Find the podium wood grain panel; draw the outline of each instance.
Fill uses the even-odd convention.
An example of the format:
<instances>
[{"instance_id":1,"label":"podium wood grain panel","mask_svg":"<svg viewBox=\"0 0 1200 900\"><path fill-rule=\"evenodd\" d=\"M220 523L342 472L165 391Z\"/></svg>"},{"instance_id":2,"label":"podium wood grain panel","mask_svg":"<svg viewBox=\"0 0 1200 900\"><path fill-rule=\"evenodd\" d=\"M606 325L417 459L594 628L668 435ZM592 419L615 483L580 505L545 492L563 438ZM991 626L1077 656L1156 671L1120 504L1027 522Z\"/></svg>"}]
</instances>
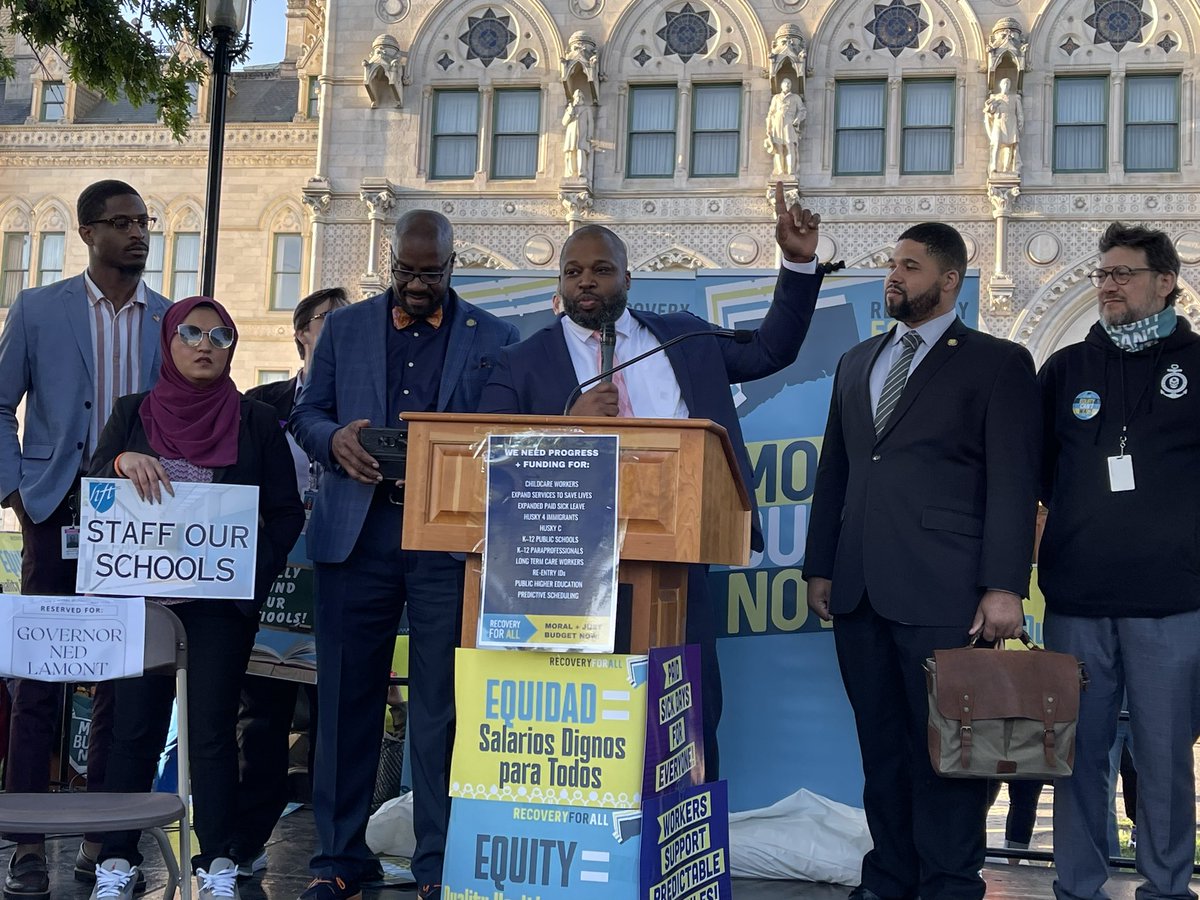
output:
<instances>
[{"instance_id":1,"label":"podium wood grain panel","mask_svg":"<svg viewBox=\"0 0 1200 900\"><path fill-rule=\"evenodd\" d=\"M405 414L409 427L403 538L404 549L466 553L462 645L473 648L477 642L486 497L485 451L488 434L617 434L620 440L618 523L621 537L619 581L633 587L630 652L643 653L652 647L682 645L686 631L687 563L748 564L751 507L727 433L707 420L674 420L423 414Z\"/></svg>"},{"instance_id":2,"label":"podium wood grain panel","mask_svg":"<svg viewBox=\"0 0 1200 900\"><path fill-rule=\"evenodd\" d=\"M485 450L487 434L518 434L522 432L618 434L621 446L618 514L625 536L621 559L744 565L749 561L750 506L725 430L706 420L675 420L426 414L406 414L409 430L404 531L404 549L480 552L484 533L486 492Z\"/></svg>"}]
</instances>

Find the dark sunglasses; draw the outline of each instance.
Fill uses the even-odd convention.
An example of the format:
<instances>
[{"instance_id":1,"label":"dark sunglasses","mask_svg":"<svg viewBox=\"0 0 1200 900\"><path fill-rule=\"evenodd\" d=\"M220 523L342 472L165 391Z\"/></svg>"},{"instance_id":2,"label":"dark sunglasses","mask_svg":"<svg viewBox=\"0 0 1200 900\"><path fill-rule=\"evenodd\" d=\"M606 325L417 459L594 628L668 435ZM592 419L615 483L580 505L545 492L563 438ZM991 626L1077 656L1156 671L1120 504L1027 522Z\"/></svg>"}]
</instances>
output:
<instances>
[{"instance_id":1,"label":"dark sunglasses","mask_svg":"<svg viewBox=\"0 0 1200 900\"><path fill-rule=\"evenodd\" d=\"M209 340L211 345L216 349L227 349L232 346L235 336L234 328L227 326L218 326L206 331L195 325L189 324L179 324L177 328L177 334L187 347L198 348L206 336Z\"/></svg>"}]
</instances>

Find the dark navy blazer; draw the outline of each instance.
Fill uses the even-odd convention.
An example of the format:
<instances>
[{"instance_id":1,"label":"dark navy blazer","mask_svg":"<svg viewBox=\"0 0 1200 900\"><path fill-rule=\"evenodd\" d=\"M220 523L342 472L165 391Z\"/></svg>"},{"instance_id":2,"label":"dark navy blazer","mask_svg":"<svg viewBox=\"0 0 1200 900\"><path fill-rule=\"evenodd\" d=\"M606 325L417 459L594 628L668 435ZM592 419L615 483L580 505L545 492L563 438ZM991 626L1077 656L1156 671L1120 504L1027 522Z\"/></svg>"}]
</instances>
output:
<instances>
[{"instance_id":1,"label":"dark navy blazer","mask_svg":"<svg viewBox=\"0 0 1200 900\"><path fill-rule=\"evenodd\" d=\"M752 549L761 550L763 545L749 460L729 385L766 377L794 363L811 322L823 276L796 273L782 268L776 285L773 303L750 343L742 344L715 336L690 339L664 351L669 358L691 417L709 419L727 429L752 501ZM501 352L479 404L480 413L560 415L571 393L579 384L560 322L556 322ZM691 331L712 330L718 327L687 312L659 315L630 309L632 315L661 342Z\"/></svg>"}]
</instances>

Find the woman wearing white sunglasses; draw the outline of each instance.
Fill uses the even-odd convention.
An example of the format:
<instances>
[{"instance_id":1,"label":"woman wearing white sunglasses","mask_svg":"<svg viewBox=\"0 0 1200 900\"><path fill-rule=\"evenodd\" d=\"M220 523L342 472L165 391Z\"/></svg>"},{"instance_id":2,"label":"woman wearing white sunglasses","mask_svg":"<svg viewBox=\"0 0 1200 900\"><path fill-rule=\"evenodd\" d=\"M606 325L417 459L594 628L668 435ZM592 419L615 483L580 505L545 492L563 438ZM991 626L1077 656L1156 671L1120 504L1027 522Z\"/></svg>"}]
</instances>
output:
<instances>
[{"instance_id":1,"label":"woman wearing white sunglasses","mask_svg":"<svg viewBox=\"0 0 1200 900\"><path fill-rule=\"evenodd\" d=\"M164 491L174 495L173 481L255 485L259 488L259 520L254 601L195 599L167 601L184 624L189 644L190 761L195 830L200 852L193 858L202 900L237 897L236 866L231 847L237 808L238 774L236 728L241 684L258 626L258 611L305 522L290 452L274 411L267 405L243 397L229 375L237 337L235 325L224 307L212 298L191 297L169 307L161 331L163 364L160 379L151 391L118 399L91 462L91 476L129 478L144 502L160 502ZM149 790L169 726L174 680L161 674L117 682L113 744L104 788L109 792ZM93 900L132 898L140 859L137 831L106 834L100 854Z\"/></svg>"}]
</instances>

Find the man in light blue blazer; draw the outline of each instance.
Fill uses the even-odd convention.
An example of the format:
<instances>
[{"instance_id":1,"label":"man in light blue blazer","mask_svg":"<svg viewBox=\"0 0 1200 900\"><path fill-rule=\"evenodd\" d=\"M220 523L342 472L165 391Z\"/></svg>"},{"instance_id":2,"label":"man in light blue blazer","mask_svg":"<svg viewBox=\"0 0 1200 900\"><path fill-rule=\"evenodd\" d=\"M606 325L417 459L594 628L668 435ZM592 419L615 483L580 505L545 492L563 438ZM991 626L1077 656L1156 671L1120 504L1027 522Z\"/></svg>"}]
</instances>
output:
<instances>
[{"instance_id":1,"label":"man in light blue blazer","mask_svg":"<svg viewBox=\"0 0 1200 900\"><path fill-rule=\"evenodd\" d=\"M23 594L74 595L76 562L63 556L63 529L78 524L78 482L117 396L149 390L158 376L160 365L160 323L170 301L148 288L141 279L148 252L148 232L154 223L136 190L124 182L108 180L89 185L77 199L78 233L88 248L88 268L81 274L50 285L22 290L10 307L0 338L0 499L17 514L23 536L22 587ZM6 786L9 791L46 792L54 724L59 711L60 686L16 679L9 684L13 702ZM4 900L47 900L49 892L43 835L7 835L16 843L5 881ZM111 718L107 692L100 692L93 714L89 775L92 788L102 783ZM95 847L85 841L75 865L78 877L94 879ZM25 400L24 425L18 435L17 407Z\"/></svg>"},{"instance_id":2,"label":"man in light blue blazer","mask_svg":"<svg viewBox=\"0 0 1200 900\"><path fill-rule=\"evenodd\" d=\"M517 328L462 300L449 286L454 260L451 222L438 213L418 209L400 216L393 240L392 287L384 293L330 313L312 355L311 369L289 423L299 445L326 469L307 532L307 547L315 568L318 720L313 799L320 848L310 865L314 878L301 900L355 900L378 866L364 839L380 750L381 720L397 627L406 609L409 623L409 722L416 845L412 866L420 900L441 897L441 874L449 812L449 764L454 719L453 670L465 566L447 553L402 551L403 486L382 478L376 462L358 442L363 427L401 427L405 411L474 412L500 349L518 340Z\"/></svg>"}]
</instances>

